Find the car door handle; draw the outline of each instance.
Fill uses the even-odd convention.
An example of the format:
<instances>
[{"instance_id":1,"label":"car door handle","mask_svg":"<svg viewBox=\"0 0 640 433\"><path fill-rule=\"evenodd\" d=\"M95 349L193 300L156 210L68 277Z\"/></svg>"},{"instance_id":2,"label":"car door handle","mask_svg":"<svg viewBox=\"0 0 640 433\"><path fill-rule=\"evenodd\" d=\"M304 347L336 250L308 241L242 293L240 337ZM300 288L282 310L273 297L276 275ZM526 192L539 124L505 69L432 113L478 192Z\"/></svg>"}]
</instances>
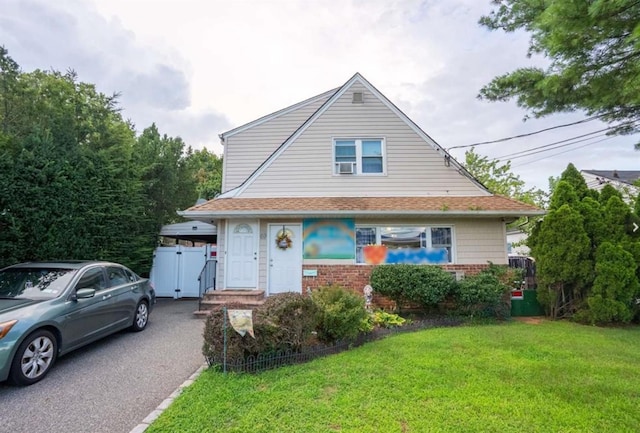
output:
<instances>
[{"instance_id":1,"label":"car door handle","mask_svg":"<svg viewBox=\"0 0 640 433\"><path fill-rule=\"evenodd\" d=\"M111 298L112 295L110 294L106 295L103 295L102 300L106 300L110 298Z\"/></svg>"}]
</instances>

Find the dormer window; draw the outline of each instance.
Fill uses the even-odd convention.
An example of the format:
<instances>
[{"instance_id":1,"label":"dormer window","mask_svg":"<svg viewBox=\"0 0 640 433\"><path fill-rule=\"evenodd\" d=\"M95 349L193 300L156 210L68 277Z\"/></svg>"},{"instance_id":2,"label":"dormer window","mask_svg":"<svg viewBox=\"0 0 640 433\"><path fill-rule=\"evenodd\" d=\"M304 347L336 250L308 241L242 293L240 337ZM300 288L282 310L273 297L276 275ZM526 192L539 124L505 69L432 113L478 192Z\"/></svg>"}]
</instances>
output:
<instances>
[{"instance_id":1,"label":"dormer window","mask_svg":"<svg viewBox=\"0 0 640 433\"><path fill-rule=\"evenodd\" d=\"M334 175L372 175L385 173L385 162L384 139L378 138L365 138L361 139L334 139Z\"/></svg>"}]
</instances>

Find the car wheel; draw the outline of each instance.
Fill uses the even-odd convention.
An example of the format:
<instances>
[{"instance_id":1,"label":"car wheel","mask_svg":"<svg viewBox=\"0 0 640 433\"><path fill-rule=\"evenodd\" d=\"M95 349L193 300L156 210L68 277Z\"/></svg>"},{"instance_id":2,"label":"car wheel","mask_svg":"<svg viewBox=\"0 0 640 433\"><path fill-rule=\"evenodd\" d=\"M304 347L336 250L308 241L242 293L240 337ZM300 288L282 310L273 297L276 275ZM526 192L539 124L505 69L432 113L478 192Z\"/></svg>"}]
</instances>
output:
<instances>
[{"instance_id":1,"label":"car wheel","mask_svg":"<svg viewBox=\"0 0 640 433\"><path fill-rule=\"evenodd\" d=\"M135 311L133 323L131 329L136 332L142 331L146 328L148 321L149 316L149 312L148 303L145 301L140 301L137 305Z\"/></svg>"},{"instance_id":2,"label":"car wheel","mask_svg":"<svg viewBox=\"0 0 640 433\"><path fill-rule=\"evenodd\" d=\"M20 345L13 360L9 376L9 382L15 385L30 385L35 383L44 378L54 364L57 353L57 341L54 335L49 331L42 329L30 334Z\"/></svg>"}]
</instances>

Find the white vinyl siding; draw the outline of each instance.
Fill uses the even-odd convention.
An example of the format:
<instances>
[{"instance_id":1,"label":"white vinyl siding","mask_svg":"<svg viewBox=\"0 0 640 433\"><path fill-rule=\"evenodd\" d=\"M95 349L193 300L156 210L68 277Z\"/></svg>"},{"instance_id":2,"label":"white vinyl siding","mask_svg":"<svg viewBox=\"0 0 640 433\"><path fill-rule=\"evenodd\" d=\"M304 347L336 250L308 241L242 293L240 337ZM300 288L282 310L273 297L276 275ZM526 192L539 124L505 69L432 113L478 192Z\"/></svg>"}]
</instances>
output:
<instances>
[{"instance_id":1,"label":"white vinyl siding","mask_svg":"<svg viewBox=\"0 0 640 433\"><path fill-rule=\"evenodd\" d=\"M486 264L489 262L496 264L508 264L506 241L506 232L505 223L500 220L484 219L470 219L456 221L456 233L455 231L457 249L456 251L457 259L454 263L461 264Z\"/></svg>"},{"instance_id":2,"label":"white vinyl siding","mask_svg":"<svg viewBox=\"0 0 640 433\"><path fill-rule=\"evenodd\" d=\"M387 106L360 83L355 83L307 128L304 132L257 177L240 196L245 197L312 196L406 196L489 195L457 170L455 166L446 165L443 157ZM334 162L333 139L344 137L384 137L386 176L334 176ZM364 95L364 103L352 104L352 91L361 91Z\"/></svg>"},{"instance_id":3,"label":"white vinyl siding","mask_svg":"<svg viewBox=\"0 0 640 433\"><path fill-rule=\"evenodd\" d=\"M241 184L289 137L330 97L326 96L297 109L228 137L224 146L224 170L222 188L223 192L233 189Z\"/></svg>"}]
</instances>

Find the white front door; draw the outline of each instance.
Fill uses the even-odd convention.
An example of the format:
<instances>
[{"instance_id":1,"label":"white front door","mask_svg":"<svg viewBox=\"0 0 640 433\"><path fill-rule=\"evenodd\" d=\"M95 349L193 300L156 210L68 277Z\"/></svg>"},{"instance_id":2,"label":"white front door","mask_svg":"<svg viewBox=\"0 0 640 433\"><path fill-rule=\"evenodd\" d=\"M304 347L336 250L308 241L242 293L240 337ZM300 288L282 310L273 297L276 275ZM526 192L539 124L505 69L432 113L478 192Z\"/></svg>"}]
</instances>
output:
<instances>
[{"instance_id":1,"label":"white front door","mask_svg":"<svg viewBox=\"0 0 640 433\"><path fill-rule=\"evenodd\" d=\"M258 251L258 223L241 221L230 221L228 225L227 240L228 244L227 248L226 263L226 288L255 289L257 285Z\"/></svg>"},{"instance_id":2,"label":"white front door","mask_svg":"<svg viewBox=\"0 0 640 433\"><path fill-rule=\"evenodd\" d=\"M283 225L269 225L268 248L269 253L268 282L268 294L273 294L287 292L296 292L301 293L302 289L302 230L300 224L287 224ZM276 242L280 238L280 245Z\"/></svg>"}]
</instances>

